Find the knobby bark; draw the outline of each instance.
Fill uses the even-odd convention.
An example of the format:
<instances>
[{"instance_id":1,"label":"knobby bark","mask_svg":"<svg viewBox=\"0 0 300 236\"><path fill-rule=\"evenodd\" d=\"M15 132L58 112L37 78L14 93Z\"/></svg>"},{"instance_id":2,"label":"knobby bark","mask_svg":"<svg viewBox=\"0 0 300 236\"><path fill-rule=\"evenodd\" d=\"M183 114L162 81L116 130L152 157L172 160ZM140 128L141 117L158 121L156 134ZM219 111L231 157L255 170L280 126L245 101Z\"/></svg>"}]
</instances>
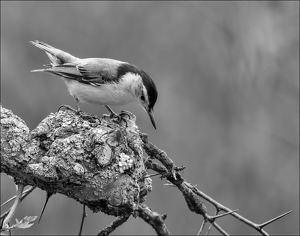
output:
<instances>
[{"instance_id":1,"label":"knobby bark","mask_svg":"<svg viewBox=\"0 0 300 236\"><path fill-rule=\"evenodd\" d=\"M94 212L102 211L107 214L117 216L116 220L97 234L104 235L109 234L126 221L130 216L139 217L152 226L158 235L166 235L170 234L165 224L166 214L161 215L144 204L147 195L152 189L152 181L146 170L151 169L170 181L167 185L177 187L182 193L189 209L193 212L202 216L204 220L200 227L199 234L202 232L204 225L208 222L223 235L229 235L215 221L220 218L229 215L239 220L253 228L263 235L269 235L263 228L291 213L290 211L260 224L255 223L238 214L235 210L231 210L199 190L193 185L184 180L180 172L185 167L177 167L169 156L149 141L147 134L141 133L135 123L136 117L128 112L122 112L119 116L112 118L107 116L99 117L86 113L78 115L69 110L52 113L43 120L34 130L30 131L24 121L10 111L1 107L1 171L13 177L19 187L30 185L46 191L51 194L59 193L74 199L88 207ZM209 215L202 199L213 205L216 209L215 215ZM144 156L143 149L147 155L149 156ZM161 164L154 161L158 160ZM219 214L222 211L226 213ZM18 200L22 200L24 196Z\"/></svg>"},{"instance_id":2,"label":"knobby bark","mask_svg":"<svg viewBox=\"0 0 300 236\"><path fill-rule=\"evenodd\" d=\"M34 130L30 131L24 121L9 110L1 107L1 171L13 177L16 184L31 185L52 193L60 193L74 199L90 208L94 212L102 211L107 214L118 216L127 214L137 209L138 204L144 201L147 194L152 188L151 179L147 177L145 163L147 159L143 154L142 143L138 128L135 124L135 115L124 111L115 120L108 117L101 118L87 113L77 115L69 110L52 113L43 120Z\"/></svg>"}]
</instances>

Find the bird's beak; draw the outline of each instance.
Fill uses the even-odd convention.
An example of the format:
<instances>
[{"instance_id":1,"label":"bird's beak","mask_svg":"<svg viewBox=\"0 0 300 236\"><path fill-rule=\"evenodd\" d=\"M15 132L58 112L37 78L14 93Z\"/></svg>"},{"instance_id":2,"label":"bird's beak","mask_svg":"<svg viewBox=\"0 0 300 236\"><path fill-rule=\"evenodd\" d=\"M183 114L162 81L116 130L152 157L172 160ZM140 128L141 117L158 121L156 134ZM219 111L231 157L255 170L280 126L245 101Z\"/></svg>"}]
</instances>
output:
<instances>
[{"instance_id":1,"label":"bird's beak","mask_svg":"<svg viewBox=\"0 0 300 236\"><path fill-rule=\"evenodd\" d=\"M155 129L156 129L156 125L154 115L153 110L146 110L150 118L151 122Z\"/></svg>"}]
</instances>

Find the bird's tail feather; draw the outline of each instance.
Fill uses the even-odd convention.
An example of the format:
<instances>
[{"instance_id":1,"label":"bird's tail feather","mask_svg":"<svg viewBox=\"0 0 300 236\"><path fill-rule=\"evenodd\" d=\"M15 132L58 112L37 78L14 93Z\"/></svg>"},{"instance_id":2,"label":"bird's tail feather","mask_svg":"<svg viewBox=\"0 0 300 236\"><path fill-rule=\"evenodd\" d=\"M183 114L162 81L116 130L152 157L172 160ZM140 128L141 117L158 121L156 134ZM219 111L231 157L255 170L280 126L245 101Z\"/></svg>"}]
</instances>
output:
<instances>
[{"instance_id":1,"label":"bird's tail feather","mask_svg":"<svg viewBox=\"0 0 300 236\"><path fill-rule=\"evenodd\" d=\"M75 57L68 53L54 47L45 43L44 43L37 40L35 41L30 41L30 43L46 52L51 62L51 65L54 66L61 65L67 63L71 63L79 59Z\"/></svg>"},{"instance_id":2,"label":"bird's tail feather","mask_svg":"<svg viewBox=\"0 0 300 236\"><path fill-rule=\"evenodd\" d=\"M31 70L31 72L46 72L59 76L70 79L74 79L76 80L82 77L82 76L78 70L77 70L76 66L72 65L59 65L51 68L39 69Z\"/></svg>"}]
</instances>

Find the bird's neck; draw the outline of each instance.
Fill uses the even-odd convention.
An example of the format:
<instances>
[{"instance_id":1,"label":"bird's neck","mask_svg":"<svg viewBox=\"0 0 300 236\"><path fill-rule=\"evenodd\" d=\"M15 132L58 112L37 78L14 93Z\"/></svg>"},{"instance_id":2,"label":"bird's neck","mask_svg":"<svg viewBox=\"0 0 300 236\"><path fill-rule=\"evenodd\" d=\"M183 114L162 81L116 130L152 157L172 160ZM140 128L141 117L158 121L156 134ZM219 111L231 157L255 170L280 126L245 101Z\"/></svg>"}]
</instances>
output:
<instances>
[{"instance_id":1,"label":"bird's neck","mask_svg":"<svg viewBox=\"0 0 300 236\"><path fill-rule=\"evenodd\" d=\"M140 95L141 88L142 84L142 79L138 74L132 73L128 73L121 77L120 85L121 83L123 87L123 88L131 93L134 98L138 98Z\"/></svg>"}]
</instances>

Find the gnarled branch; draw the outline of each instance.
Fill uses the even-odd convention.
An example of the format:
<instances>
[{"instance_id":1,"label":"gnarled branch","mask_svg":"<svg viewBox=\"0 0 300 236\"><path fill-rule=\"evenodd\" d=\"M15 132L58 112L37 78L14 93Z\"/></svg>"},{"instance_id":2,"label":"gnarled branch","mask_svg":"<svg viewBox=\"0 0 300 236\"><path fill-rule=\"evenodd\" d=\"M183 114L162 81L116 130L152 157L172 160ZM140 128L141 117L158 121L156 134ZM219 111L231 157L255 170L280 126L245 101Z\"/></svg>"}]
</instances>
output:
<instances>
[{"instance_id":1,"label":"gnarled branch","mask_svg":"<svg viewBox=\"0 0 300 236\"><path fill-rule=\"evenodd\" d=\"M267 225L281 218L290 213L290 211L261 224L254 223L216 201L190 184L185 181L179 172L185 167L177 167L164 151L159 149L149 141L147 135L139 132L138 128L135 124L135 116L128 112L123 112L115 119L100 118L90 114L84 113L79 116L69 111L60 111L45 118L34 130L30 131L23 120L16 116L10 111L1 107L1 171L13 177L17 185L30 185L52 193L59 193L74 199L90 208L94 212L100 211L117 217L114 222L98 233L104 235L109 234L120 225L124 223L131 215L140 217L153 227L158 235L166 235L170 234L164 222L166 215L161 215L153 211L143 203L148 193L152 188L152 180L147 174L147 169L151 169L158 173L181 191L190 210L203 216L204 221L199 232L200 234L206 222L210 222L222 235L229 235L215 222L219 218L231 215L246 224L255 229L263 235L269 235L263 228ZM207 209L201 199L205 199L216 207L216 215L208 215ZM143 157L143 149L148 154L150 158ZM218 215L221 210L226 213ZM19 192L20 197L25 195ZM153 161L158 160L160 164Z\"/></svg>"},{"instance_id":2,"label":"gnarled branch","mask_svg":"<svg viewBox=\"0 0 300 236\"><path fill-rule=\"evenodd\" d=\"M94 212L101 211L110 215L121 216L125 214L131 214L144 199L152 187L150 178L145 178L147 173L144 163L147 159L143 156L142 143L139 135L138 128L135 124L135 116L127 112L122 112L117 119L101 118L85 113L79 116L70 111L61 111L48 115L34 130L29 131L24 121L5 108L1 108L1 171L13 177L17 185L30 185L52 193L60 193L74 199L90 208Z\"/></svg>"}]
</instances>

